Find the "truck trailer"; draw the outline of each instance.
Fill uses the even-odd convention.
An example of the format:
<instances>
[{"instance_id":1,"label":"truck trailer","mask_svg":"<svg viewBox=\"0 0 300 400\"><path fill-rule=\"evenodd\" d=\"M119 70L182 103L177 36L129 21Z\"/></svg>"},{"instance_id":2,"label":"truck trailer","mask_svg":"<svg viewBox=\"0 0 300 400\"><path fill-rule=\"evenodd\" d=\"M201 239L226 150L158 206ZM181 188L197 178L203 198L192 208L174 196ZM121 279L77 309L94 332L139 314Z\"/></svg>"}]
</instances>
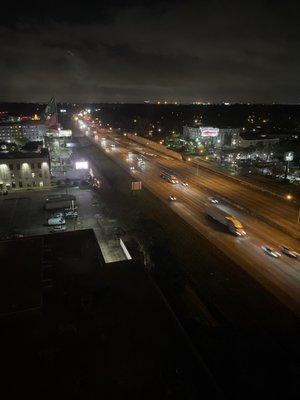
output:
<instances>
[{"instance_id":1,"label":"truck trailer","mask_svg":"<svg viewBox=\"0 0 300 400\"><path fill-rule=\"evenodd\" d=\"M241 223L237 218L226 212L222 210L217 207L209 207L211 208L207 208L206 213L207 215L216 221L222 224L232 233L237 236L245 236L246 234L242 224Z\"/></svg>"},{"instance_id":2,"label":"truck trailer","mask_svg":"<svg viewBox=\"0 0 300 400\"><path fill-rule=\"evenodd\" d=\"M45 204L45 210L49 210L68 209L74 209L76 205L76 197L72 195L69 195L65 194L67 195L62 195L50 196L46 199Z\"/></svg>"}]
</instances>

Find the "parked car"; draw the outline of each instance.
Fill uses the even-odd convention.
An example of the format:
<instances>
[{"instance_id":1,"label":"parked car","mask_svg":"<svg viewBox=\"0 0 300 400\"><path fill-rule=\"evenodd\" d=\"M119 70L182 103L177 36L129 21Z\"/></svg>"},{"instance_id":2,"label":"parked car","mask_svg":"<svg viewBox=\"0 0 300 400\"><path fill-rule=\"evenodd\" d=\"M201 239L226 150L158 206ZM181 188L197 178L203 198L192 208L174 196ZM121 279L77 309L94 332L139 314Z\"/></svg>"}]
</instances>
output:
<instances>
[{"instance_id":1,"label":"parked car","mask_svg":"<svg viewBox=\"0 0 300 400\"><path fill-rule=\"evenodd\" d=\"M73 211L69 210L71 211L66 211L65 214L65 218L78 218L78 213L77 211Z\"/></svg>"},{"instance_id":2,"label":"parked car","mask_svg":"<svg viewBox=\"0 0 300 400\"><path fill-rule=\"evenodd\" d=\"M188 185L188 183L184 181L180 183L182 184L181 185L185 187L189 186Z\"/></svg>"},{"instance_id":3,"label":"parked car","mask_svg":"<svg viewBox=\"0 0 300 400\"><path fill-rule=\"evenodd\" d=\"M69 207L64 209L64 212L73 211L79 210L78 209L78 207L76 206L72 207Z\"/></svg>"},{"instance_id":4,"label":"parked car","mask_svg":"<svg viewBox=\"0 0 300 400\"><path fill-rule=\"evenodd\" d=\"M53 226L50 231L52 233L54 233L64 231L66 230L66 226L64 225L55 225L57 226Z\"/></svg>"},{"instance_id":5,"label":"parked car","mask_svg":"<svg viewBox=\"0 0 300 400\"><path fill-rule=\"evenodd\" d=\"M64 225L66 223L64 218L58 217L53 217L49 219L48 220L48 224L49 226L53 226Z\"/></svg>"},{"instance_id":6,"label":"parked car","mask_svg":"<svg viewBox=\"0 0 300 400\"><path fill-rule=\"evenodd\" d=\"M64 218L64 213L60 212L56 213L50 218Z\"/></svg>"}]
</instances>

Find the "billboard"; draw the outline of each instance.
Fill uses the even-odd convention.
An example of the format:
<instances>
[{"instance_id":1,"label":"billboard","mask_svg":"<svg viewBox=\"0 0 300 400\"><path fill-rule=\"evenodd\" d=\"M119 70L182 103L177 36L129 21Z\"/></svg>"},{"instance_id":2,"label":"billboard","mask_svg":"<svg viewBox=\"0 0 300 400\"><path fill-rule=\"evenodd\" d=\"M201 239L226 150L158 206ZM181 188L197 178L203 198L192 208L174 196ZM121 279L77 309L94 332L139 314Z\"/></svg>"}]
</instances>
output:
<instances>
[{"instance_id":1,"label":"billboard","mask_svg":"<svg viewBox=\"0 0 300 400\"><path fill-rule=\"evenodd\" d=\"M131 188L133 191L136 190L141 190L142 188L142 182L140 181L136 181L131 183Z\"/></svg>"},{"instance_id":2,"label":"billboard","mask_svg":"<svg viewBox=\"0 0 300 400\"><path fill-rule=\"evenodd\" d=\"M79 161L75 163L75 166L76 170L81 170L79 169L87 170L88 168L88 162L86 161Z\"/></svg>"},{"instance_id":3,"label":"billboard","mask_svg":"<svg viewBox=\"0 0 300 400\"><path fill-rule=\"evenodd\" d=\"M217 137L219 133L219 128L207 127L200 127L201 137Z\"/></svg>"}]
</instances>

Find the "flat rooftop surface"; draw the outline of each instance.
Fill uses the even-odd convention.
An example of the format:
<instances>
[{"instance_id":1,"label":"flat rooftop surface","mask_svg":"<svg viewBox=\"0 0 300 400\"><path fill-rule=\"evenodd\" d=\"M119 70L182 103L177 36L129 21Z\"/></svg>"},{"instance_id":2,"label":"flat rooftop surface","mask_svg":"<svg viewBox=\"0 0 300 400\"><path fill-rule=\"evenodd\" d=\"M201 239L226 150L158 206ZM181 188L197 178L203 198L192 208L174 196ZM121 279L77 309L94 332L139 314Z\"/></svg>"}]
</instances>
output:
<instances>
[{"instance_id":1,"label":"flat rooftop surface","mask_svg":"<svg viewBox=\"0 0 300 400\"><path fill-rule=\"evenodd\" d=\"M198 399L203 395L213 399L220 396L211 377L162 295L141 265L134 261L127 261L105 264L103 259L98 257L96 240L93 231L61 233L44 237L44 251L54 269L52 288L45 290L43 296L43 314L40 319L33 321L18 321L12 326L6 326L0 332L2 361L6 366L3 378L5 388L10 398L30 396L41 396L45 399L61 398L92 399Z\"/></svg>"},{"instance_id":2,"label":"flat rooftop surface","mask_svg":"<svg viewBox=\"0 0 300 400\"><path fill-rule=\"evenodd\" d=\"M0 269L1 273L0 286L0 316L40 307L42 298L41 283L42 251L43 239L39 237L32 237L30 238L24 238L16 240L10 240L0 241Z\"/></svg>"}]
</instances>

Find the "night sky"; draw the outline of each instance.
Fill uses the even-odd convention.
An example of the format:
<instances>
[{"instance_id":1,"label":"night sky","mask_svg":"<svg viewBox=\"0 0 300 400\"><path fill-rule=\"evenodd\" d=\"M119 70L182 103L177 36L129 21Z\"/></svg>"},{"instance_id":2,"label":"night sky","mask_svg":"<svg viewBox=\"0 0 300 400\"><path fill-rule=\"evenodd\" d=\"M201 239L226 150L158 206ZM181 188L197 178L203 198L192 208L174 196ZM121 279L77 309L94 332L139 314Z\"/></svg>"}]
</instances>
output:
<instances>
[{"instance_id":1,"label":"night sky","mask_svg":"<svg viewBox=\"0 0 300 400\"><path fill-rule=\"evenodd\" d=\"M300 1L253 0L247 1L212 0L208 1L111 1L79 2L27 1L22 4L11 2L8 11L1 10L0 23L1 62L0 101L46 101L54 94L59 101L86 102L134 102L162 100L183 102L206 101L300 103Z\"/></svg>"}]
</instances>

